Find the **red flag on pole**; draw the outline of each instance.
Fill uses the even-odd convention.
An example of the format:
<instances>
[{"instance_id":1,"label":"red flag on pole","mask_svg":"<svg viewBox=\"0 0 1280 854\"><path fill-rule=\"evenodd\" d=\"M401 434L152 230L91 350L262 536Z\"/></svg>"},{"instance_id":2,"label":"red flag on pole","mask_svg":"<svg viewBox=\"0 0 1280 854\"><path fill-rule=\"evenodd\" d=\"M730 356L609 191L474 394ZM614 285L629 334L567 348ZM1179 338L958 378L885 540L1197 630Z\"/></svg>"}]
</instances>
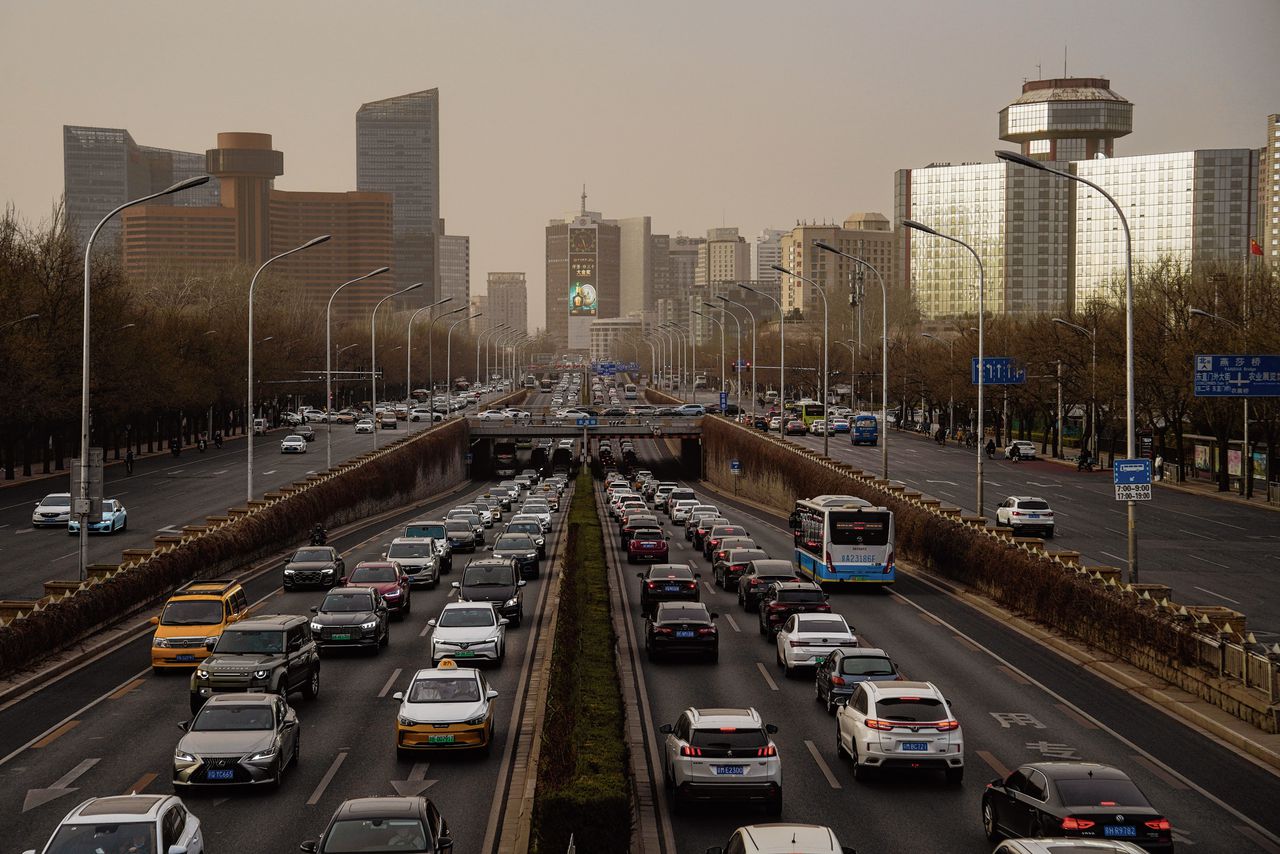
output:
<instances>
[{"instance_id":1,"label":"red flag on pole","mask_svg":"<svg viewBox=\"0 0 1280 854\"><path fill-rule=\"evenodd\" d=\"M1251 254L1260 256L1263 255L1263 250L1256 240L1251 238L1250 241L1250 250Z\"/></svg>"}]
</instances>

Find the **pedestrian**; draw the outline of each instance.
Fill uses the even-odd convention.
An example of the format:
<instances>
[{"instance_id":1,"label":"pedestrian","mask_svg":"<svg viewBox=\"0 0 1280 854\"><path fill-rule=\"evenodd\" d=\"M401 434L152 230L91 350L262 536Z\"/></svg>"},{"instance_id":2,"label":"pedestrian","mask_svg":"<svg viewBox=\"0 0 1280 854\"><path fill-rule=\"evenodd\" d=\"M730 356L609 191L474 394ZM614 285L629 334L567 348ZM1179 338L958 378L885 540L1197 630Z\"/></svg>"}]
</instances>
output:
<instances>
[{"instance_id":1,"label":"pedestrian","mask_svg":"<svg viewBox=\"0 0 1280 854\"><path fill-rule=\"evenodd\" d=\"M1164 461L1162 455L1156 454L1154 461L1154 478L1157 482L1163 480L1163 469Z\"/></svg>"},{"instance_id":2,"label":"pedestrian","mask_svg":"<svg viewBox=\"0 0 1280 854\"><path fill-rule=\"evenodd\" d=\"M132 475L133 472L134 454L131 447L126 450L125 461L126 471L127 475Z\"/></svg>"}]
</instances>

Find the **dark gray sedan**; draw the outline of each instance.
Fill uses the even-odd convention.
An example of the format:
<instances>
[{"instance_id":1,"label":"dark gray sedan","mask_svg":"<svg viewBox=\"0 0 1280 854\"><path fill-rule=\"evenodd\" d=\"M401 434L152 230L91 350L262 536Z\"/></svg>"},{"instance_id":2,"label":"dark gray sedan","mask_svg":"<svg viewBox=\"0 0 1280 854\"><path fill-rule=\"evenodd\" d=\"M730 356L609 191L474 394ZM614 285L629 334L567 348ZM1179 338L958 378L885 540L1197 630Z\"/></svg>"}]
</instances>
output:
<instances>
[{"instance_id":1,"label":"dark gray sedan","mask_svg":"<svg viewBox=\"0 0 1280 854\"><path fill-rule=\"evenodd\" d=\"M184 732L174 751L173 783L175 787L266 784L278 788L285 766L297 763L299 751L299 721L282 695L249 693L215 695L207 700L194 719L178 725Z\"/></svg>"}]
</instances>

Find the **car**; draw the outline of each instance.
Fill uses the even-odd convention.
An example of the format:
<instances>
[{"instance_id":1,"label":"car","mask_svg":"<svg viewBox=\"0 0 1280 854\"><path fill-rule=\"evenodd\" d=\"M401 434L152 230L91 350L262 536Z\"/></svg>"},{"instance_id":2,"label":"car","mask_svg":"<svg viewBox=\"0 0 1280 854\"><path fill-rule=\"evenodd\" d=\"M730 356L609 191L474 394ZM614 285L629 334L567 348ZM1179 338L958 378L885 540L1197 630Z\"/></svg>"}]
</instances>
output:
<instances>
[{"instance_id":1,"label":"car","mask_svg":"<svg viewBox=\"0 0 1280 854\"><path fill-rule=\"evenodd\" d=\"M781 432L783 428L783 419L778 416L773 416L768 419L767 427L768 431L775 432Z\"/></svg>"},{"instance_id":2,"label":"car","mask_svg":"<svg viewBox=\"0 0 1280 854\"><path fill-rule=\"evenodd\" d=\"M723 536L719 541L716 548L712 549L708 558L714 568L715 563L726 560L729 552L736 549L759 549L758 545L751 537L743 536Z\"/></svg>"},{"instance_id":3,"label":"car","mask_svg":"<svg viewBox=\"0 0 1280 854\"><path fill-rule=\"evenodd\" d=\"M302 435L292 434L285 437L280 444L280 449L281 453L307 453L307 441Z\"/></svg>"},{"instance_id":4,"label":"car","mask_svg":"<svg viewBox=\"0 0 1280 854\"><path fill-rule=\"evenodd\" d=\"M340 647L355 647L369 649L375 653L389 642L389 619L387 605L377 591L368 587L340 587L329 590L320 606L311 607L311 633L320 651Z\"/></svg>"},{"instance_id":5,"label":"car","mask_svg":"<svg viewBox=\"0 0 1280 854\"><path fill-rule=\"evenodd\" d=\"M1141 854L1145 850L1132 843L1120 840L1050 838L1006 840L997 846L993 854L1071 854L1075 852L1082 854Z\"/></svg>"},{"instance_id":6,"label":"car","mask_svg":"<svg viewBox=\"0 0 1280 854\"><path fill-rule=\"evenodd\" d=\"M280 413L279 420L281 424L289 426L296 426L307 422L303 414L288 411Z\"/></svg>"},{"instance_id":7,"label":"car","mask_svg":"<svg viewBox=\"0 0 1280 854\"><path fill-rule=\"evenodd\" d=\"M425 519L407 523L402 533L402 537L411 539L424 538L433 540L439 563L439 569L442 574L448 574L452 568L452 548L449 541L445 520L437 520Z\"/></svg>"},{"instance_id":8,"label":"car","mask_svg":"<svg viewBox=\"0 0 1280 854\"><path fill-rule=\"evenodd\" d=\"M368 587L374 589L386 603L388 611L402 621L411 611L411 586L408 578L398 564L392 561L361 561L348 575L341 578L339 583L343 586L354 587Z\"/></svg>"},{"instance_id":9,"label":"car","mask_svg":"<svg viewBox=\"0 0 1280 854\"><path fill-rule=\"evenodd\" d=\"M691 518L691 522L686 525L692 547L696 551L703 551L706 538L712 529L718 525L727 525L731 524L729 520L722 516L701 516Z\"/></svg>"},{"instance_id":10,"label":"car","mask_svg":"<svg viewBox=\"0 0 1280 854\"><path fill-rule=\"evenodd\" d=\"M128 526L128 518L127 511L122 503L117 499L103 499L101 516L96 520L89 522L88 528L89 534L98 533L108 534L127 531ZM78 519L72 518L67 522L68 534L79 534L80 524Z\"/></svg>"},{"instance_id":11,"label":"car","mask_svg":"<svg viewBox=\"0 0 1280 854\"><path fill-rule=\"evenodd\" d=\"M343 409L336 414L334 421L341 424L354 424L357 419L357 414L355 410L349 409Z\"/></svg>"},{"instance_id":12,"label":"car","mask_svg":"<svg viewBox=\"0 0 1280 854\"><path fill-rule=\"evenodd\" d=\"M482 518L473 508L451 510L446 516L446 521L460 521L465 523L470 527L477 547L484 543L484 532L486 527Z\"/></svg>"},{"instance_id":13,"label":"car","mask_svg":"<svg viewBox=\"0 0 1280 854\"><path fill-rule=\"evenodd\" d=\"M1048 502L1041 498L1028 496L1011 496L998 505L996 511L996 525L1010 528L1014 534L1023 535L1038 532L1045 538L1053 538L1055 531L1055 523L1054 514Z\"/></svg>"},{"instance_id":14,"label":"car","mask_svg":"<svg viewBox=\"0 0 1280 854\"><path fill-rule=\"evenodd\" d=\"M429 648L432 666L436 666L443 659L487 661L499 665L505 657L505 631L508 621L500 617L493 604L486 602L449 602L444 607L439 617L427 621L432 630Z\"/></svg>"},{"instance_id":15,"label":"car","mask_svg":"<svg viewBox=\"0 0 1280 854\"><path fill-rule=\"evenodd\" d=\"M495 558L500 558L510 562L515 566L519 579L537 579L540 573L538 548L533 538L527 534L513 533L503 533L498 536L489 548Z\"/></svg>"},{"instance_id":16,"label":"car","mask_svg":"<svg viewBox=\"0 0 1280 854\"><path fill-rule=\"evenodd\" d=\"M1004 449L1005 459L1012 459L1014 449L1017 448L1019 458L1023 460L1037 459L1037 450L1036 446L1033 442L1026 440L1014 440Z\"/></svg>"},{"instance_id":17,"label":"car","mask_svg":"<svg viewBox=\"0 0 1280 854\"><path fill-rule=\"evenodd\" d=\"M679 499L672 503L669 499L668 506L670 509L670 518L673 524L678 525L683 525L687 522L689 514L694 507L699 505L697 499Z\"/></svg>"},{"instance_id":18,"label":"car","mask_svg":"<svg viewBox=\"0 0 1280 854\"><path fill-rule=\"evenodd\" d=\"M675 415L689 417L704 416L706 413L706 407L701 404L688 403L674 408L676 409Z\"/></svg>"},{"instance_id":19,"label":"car","mask_svg":"<svg viewBox=\"0 0 1280 854\"><path fill-rule=\"evenodd\" d=\"M544 531L549 531L551 527L551 511L549 505L544 502L538 502L533 500L529 500L520 508L519 515L530 515L536 517L543 526Z\"/></svg>"},{"instance_id":20,"label":"car","mask_svg":"<svg viewBox=\"0 0 1280 854\"><path fill-rule=\"evenodd\" d=\"M816 419L809 423L808 430L809 434L814 435L827 435L827 423L825 419Z\"/></svg>"},{"instance_id":21,"label":"car","mask_svg":"<svg viewBox=\"0 0 1280 854\"><path fill-rule=\"evenodd\" d=\"M360 434L372 434L375 429L373 420L368 418L362 418L355 423L355 433Z\"/></svg>"},{"instance_id":22,"label":"car","mask_svg":"<svg viewBox=\"0 0 1280 854\"><path fill-rule=\"evenodd\" d=\"M220 693L260 692L286 695L299 690L307 700L318 697L320 682L320 655L310 631L309 620L297 615L264 614L247 617L226 628L215 643L209 645L211 655L197 666L190 683L190 702L193 715L211 697Z\"/></svg>"},{"instance_id":23,"label":"car","mask_svg":"<svg viewBox=\"0 0 1280 854\"><path fill-rule=\"evenodd\" d=\"M815 669L815 696L818 701L824 703L829 714L833 714L839 697L848 697L857 683L863 681L904 681L903 676L896 665L881 648L843 647L832 650Z\"/></svg>"},{"instance_id":24,"label":"car","mask_svg":"<svg viewBox=\"0 0 1280 854\"><path fill-rule=\"evenodd\" d=\"M172 783L174 787L264 785L279 789L285 767L297 765L300 749L300 725L296 714L283 696L263 693L216 695L205 702L193 719L179 724L184 734L175 747L173 757Z\"/></svg>"},{"instance_id":25,"label":"car","mask_svg":"<svg viewBox=\"0 0 1280 854\"><path fill-rule=\"evenodd\" d=\"M713 565L713 583L727 591L732 591L736 590L739 578L746 572L748 566L752 561L768 559L768 554L763 550L756 548L731 548L724 551L723 557L717 559Z\"/></svg>"},{"instance_id":26,"label":"car","mask_svg":"<svg viewBox=\"0 0 1280 854\"><path fill-rule=\"evenodd\" d=\"M771 817L781 816L783 802L781 762L779 752L771 737L778 727L764 723L754 708L717 708L704 710L689 708L680 715L675 724L664 724L658 730L666 736L662 749L662 772L675 812L683 811L687 804L695 801L728 800L762 805Z\"/></svg>"},{"instance_id":27,"label":"car","mask_svg":"<svg viewBox=\"0 0 1280 854\"><path fill-rule=\"evenodd\" d=\"M48 842L41 850L41 854L70 854L74 852L125 851L154 852L184 851L188 854L205 854L204 836L199 818L189 811L181 799L173 795L136 794L89 798L70 811L62 820ZM36 849L29 849L23 854L37 854Z\"/></svg>"},{"instance_id":28,"label":"car","mask_svg":"<svg viewBox=\"0 0 1280 854\"><path fill-rule=\"evenodd\" d=\"M546 559L546 540L542 528L541 523L534 518L519 520L513 517L512 521L508 522L504 530L506 534L523 534L533 539L539 559Z\"/></svg>"},{"instance_id":29,"label":"car","mask_svg":"<svg viewBox=\"0 0 1280 854\"><path fill-rule=\"evenodd\" d=\"M637 511L626 514L619 520L619 535L624 545L628 542L635 531L642 528L658 529L661 534L661 522L655 514L647 510L645 511Z\"/></svg>"},{"instance_id":30,"label":"car","mask_svg":"<svg viewBox=\"0 0 1280 854\"><path fill-rule=\"evenodd\" d=\"M671 601L700 601L699 585L700 573L694 572L688 564L667 563L654 565L647 570L635 573L641 582L640 587L640 605L642 613L647 616L652 614L660 602Z\"/></svg>"},{"instance_id":31,"label":"car","mask_svg":"<svg viewBox=\"0 0 1280 854\"><path fill-rule=\"evenodd\" d=\"M444 524L448 542L451 552L474 552L477 548L477 537L474 527L465 517L455 517L445 520Z\"/></svg>"},{"instance_id":32,"label":"car","mask_svg":"<svg viewBox=\"0 0 1280 854\"><path fill-rule=\"evenodd\" d=\"M424 405L417 405L412 408L408 415L408 420L412 422L416 422L424 420L433 421L440 421L444 419L441 413L432 411L431 407Z\"/></svg>"},{"instance_id":33,"label":"car","mask_svg":"<svg viewBox=\"0 0 1280 854\"><path fill-rule=\"evenodd\" d=\"M345 569L345 562L335 547L329 546L311 546L298 549L285 565L283 569L283 587L287 592L302 586L319 586L327 589L337 584Z\"/></svg>"},{"instance_id":34,"label":"car","mask_svg":"<svg viewBox=\"0 0 1280 854\"><path fill-rule=\"evenodd\" d=\"M428 537L396 537L381 557L397 564L408 579L411 586L424 585L431 589L436 587L440 579L440 561L435 539Z\"/></svg>"},{"instance_id":35,"label":"car","mask_svg":"<svg viewBox=\"0 0 1280 854\"><path fill-rule=\"evenodd\" d=\"M720 524L712 527L703 538L701 549L705 557L709 558L720 546L722 540L728 537L744 537L749 536L747 529L741 525L727 524Z\"/></svg>"},{"instance_id":36,"label":"car","mask_svg":"<svg viewBox=\"0 0 1280 854\"><path fill-rule=\"evenodd\" d=\"M305 422L294 427L293 435L301 436L307 442L313 442L317 439L317 434L314 428Z\"/></svg>"},{"instance_id":37,"label":"car","mask_svg":"<svg viewBox=\"0 0 1280 854\"><path fill-rule=\"evenodd\" d=\"M70 493L53 493L46 496L36 503L31 522L33 527L64 527L70 522L71 498Z\"/></svg>"},{"instance_id":38,"label":"car","mask_svg":"<svg viewBox=\"0 0 1280 854\"><path fill-rule=\"evenodd\" d=\"M849 697L841 697L837 702L837 754L852 761L854 779L864 782L886 768L910 771L942 770L948 783L959 784L964 776L963 732L942 692L931 682L903 681L885 682L863 681L857 684Z\"/></svg>"},{"instance_id":39,"label":"car","mask_svg":"<svg viewBox=\"0 0 1280 854\"><path fill-rule=\"evenodd\" d=\"M857 648L859 641L853 630L842 615L831 613L816 614L810 613L800 613L791 615L778 631L775 638L777 664L788 678L800 667L816 668L836 649Z\"/></svg>"},{"instance_id":40,"label":"car","mask_svg":"<svg viewBox=\"0 0 1280 854\"><path fill-rule=\"evenodd\" d=\"M209 656L207 644L220 636L225 627L247 615L249 607L246 595L240 583L229 578L189 583L178 589L167 601L159 616L150 619L156 628L151 645L151 663L154 672L191 667Z\"/></svg>"},{"instance_id":41,"label":"car","mask_svg":"<svg viewBox=\"0 0 1280 854\"><path fill-rule=\"evenodd\" d=\"M394 850L412 854L452 854L454 844L447 824L432 801L421 796L411 797L370 797L345 800L334 813L320 839L300 842L300 850L309 854L334 854L338 852Z\"/></svg>"},{"instance_id":42,"label":"car","mask_svg":"<svg viewBox=\"0 0 1280 854\"><path fill-rule=\"evenodd\" d=\"M691 534L690 527L696 518L709 515L714 517L720 515L718 508L713 505L700 503L695 505L686 512L684 520L682 524L686 529L686 540L691 539Z\"/></svg>"},{"instance_id":43,"label":"car","mask_svg":"<svg viewBox=\"0 0 1280 854\"><path fill-rule=\"evenodd\" d=\"M661 529L656 527L639 527L632 530L626 541L628 563L633 564L643 562L659 562L666 563L669 555L669 547L666 537Z\"/></svg>"},{"instance_id":44,"label":"car","mask_svg":"<svg viewBox=\"0 0 1280 854\"><path fill-rule=\"evenodd\" d=\"M834 832L830 828L818 825L771 823L739 827L733 834L725 846L707 848L704 854L778 854L782 852L804 851L808 854L856 854L854 849L840 844Z\"/></svg>"},{"instance_id":45,"label":"car","mask_svg":"<svg viewBox=\"0 0 1280 854\"><path fill-rule=\"evenodd\" d=\"M416 671L407 690L391 695L400 702L396 726L396 744L398 756L407 756L426 750L456 750L477 749L486 756L490 751L494 740L494 700L500 695L489 686L483 674L478 669L461 667L452 659L444 659L437 667Z\"/></svg>"},{"instance_id":46,"label":"car","mask_svg":"<svg viewBox=\"0 0 1280 854\"><path fill-rule=\"evenodd\" d=\"M832 434L846 434L851 432L851 423L847 417L833 417L830 421L830 430Z\"/></svg>"},{"instance_id":47,"label":"car","mask_svg":"<svg viewBox=\"0 0 1280 854\"><path fill-rule=\"evenodd\" d=\"M776 581L769 584L760 597L758 610L760 634L772 639L776 636L779 630L794 613L830 613L831 610L827 596L819 586L807 581Z\"/></svg>"},{"instance_id":48,"label":"car","mask_svg":"<svg viewBox=\"0 0 1280 854\"><path fill-rule=\"evenodd\" d=\"M391 429L398 429L398 419L395 413L392 411L382 413L378 419L378 424L379 428L384 430Z\"/></svg>"},{"instance_id":49,"label":"car","mask_svg":"<svg viewBox=\"0 0 1280 854\"><path fill-rule=\"evenodd\" d=\"M1003 779L993 780L986 785L981 802L983 830L991 842L1003 837L1053 837L1118 840L1130 842L1143 851L1172 852L1174 848L1170 821L1156 809L1124 771L1105 764L1078 761L1025 763Z\"/></svg>"},{"instance_id":50,"label":"car","mask_svg":"<svg viewBox=\"0 0 1280 854\"><path fill-rule=\"evenodd\" d=\"M661 508L669 517L673 511L677 502L684 500L696 500L696 495L692 489L685 487L677 487L667 493Z\"/></svg>"},{"instance_id":51,"label":"car","mask_svg":"<svg viewBox=\"0 0 1280 854\"><path fill-rule=\"evenodd\" d=\"M652 617L648 618L645 625L645 647L648 658L653 661L668 653L692 653L701 655L713 662L718 661L718 632L714 622L718 615L709 611L706 605L700 602L664 602L658 604Z\"/></svg>"},{"instance_id":52,"label":"car","mask_svg":"<svg viewBox=\"0 0 1280 854\"><path fill-rule=\"evenodd\" d=\"M512 420L513 416L505 411L496 409L491 409L479 413L475 416L478 420L487 422L494 421L500 422Z\"/></svg>"},{"instance_id":53,"label":"car","mask_svg":"<svg viewBox=\"0 0 1280 854\"><path fill-rule=\"evenodd\" d=\"M809 431L803 420L797 418L786 421L783 431L784 435L808 435Z\"/></svg>"}]
</instances>

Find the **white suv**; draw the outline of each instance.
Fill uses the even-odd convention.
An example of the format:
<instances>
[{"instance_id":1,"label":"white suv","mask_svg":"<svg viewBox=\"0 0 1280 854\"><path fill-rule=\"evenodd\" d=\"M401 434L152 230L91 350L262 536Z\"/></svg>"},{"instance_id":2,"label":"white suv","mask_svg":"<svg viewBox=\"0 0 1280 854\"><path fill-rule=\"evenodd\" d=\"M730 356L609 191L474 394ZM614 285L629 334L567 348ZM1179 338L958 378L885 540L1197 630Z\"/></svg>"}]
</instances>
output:
<instances>
[{"instance_id":1,"label":"white suv","mask_svg":"<svg viewBox=\"0 0 1280 854\"><path fill-rule=\"evenodd\" d=\"M790 616L776 636L777 662L789 677L797 667L815 667L823 662L836 648L856 648L860 642L842 615L827 613L797 613Z\"/></svg>"},{"instance_id":2,"label":"white suv","mask_svg":"<svg viewBox=\"0 0 1280 854\"><path fill-rule=\"evenodd\" d=\"M882 768L899 768L911 770L944 770L948 783L960 783L963 777L964 763L962 730L941 692L934 684L925 682L867 682L857 683L849 699L837 699L837 753L854 761L854 778L863 782Z\"/></svg>"},{"instance_id":3,"label":"white suv","mask_svg":"<svg viewBox=\"0 0 1280 854\"><path fill-rule=\"evenodd\" d=\"M706 849L706 854L774 854L778 852L804 851L813 854L856 854L854 849L840 844L834 832L829 828L821 825L772 823L759 825L752 825L738 828L725 846Z\"/></svg>"},{"instance_id":4,"label":"white suv","mask_svg":"<svg viewBox=\"0 0 1280 854\"><path fill-rule=\"evenodd\" d=\"M1024 496L1012 496L999 504L996 510L996 525L1009 527L1016 534L1038 531L1046 538L1053 538L1055 525L1054 514L1049 504L1043 498Z\"/></svg>"},{"instance_id":5,"label":"white suv","mask_svg":"<svg viewBox=\"0 0 1280 854\"><path fill-rule=\"evenodd\" d=\"M104 839L112 838L122 845L118 850L157 851L167 852L177 850L195 854L202 854L205 850L200 820L188 810L181 799L173 795L131 794L127 795L91 798L80 804L65 816L42 852L85 851L103 851ZM127 847L135 841L139 842L139 848ZM23 854L36 854L36 849L29 849Z\"/></svg>"},{"instance_id":6,"label":"white suv","mask_svg":"<svg viewBox=\"0 0 1280 854\"><path fill-rule=\"evenodd\" d=\"M727 708L699 709L689 708L682 713L676 723L662 725L659 730L666 735L663 752L663 777L677 811L689 802L704 800L737 800L763 804L771 817L780 817L782 809L782 771L778 750L770 736L778 730L773 724L765 725L756 710Z\"/></svg>"}]
</instances>

